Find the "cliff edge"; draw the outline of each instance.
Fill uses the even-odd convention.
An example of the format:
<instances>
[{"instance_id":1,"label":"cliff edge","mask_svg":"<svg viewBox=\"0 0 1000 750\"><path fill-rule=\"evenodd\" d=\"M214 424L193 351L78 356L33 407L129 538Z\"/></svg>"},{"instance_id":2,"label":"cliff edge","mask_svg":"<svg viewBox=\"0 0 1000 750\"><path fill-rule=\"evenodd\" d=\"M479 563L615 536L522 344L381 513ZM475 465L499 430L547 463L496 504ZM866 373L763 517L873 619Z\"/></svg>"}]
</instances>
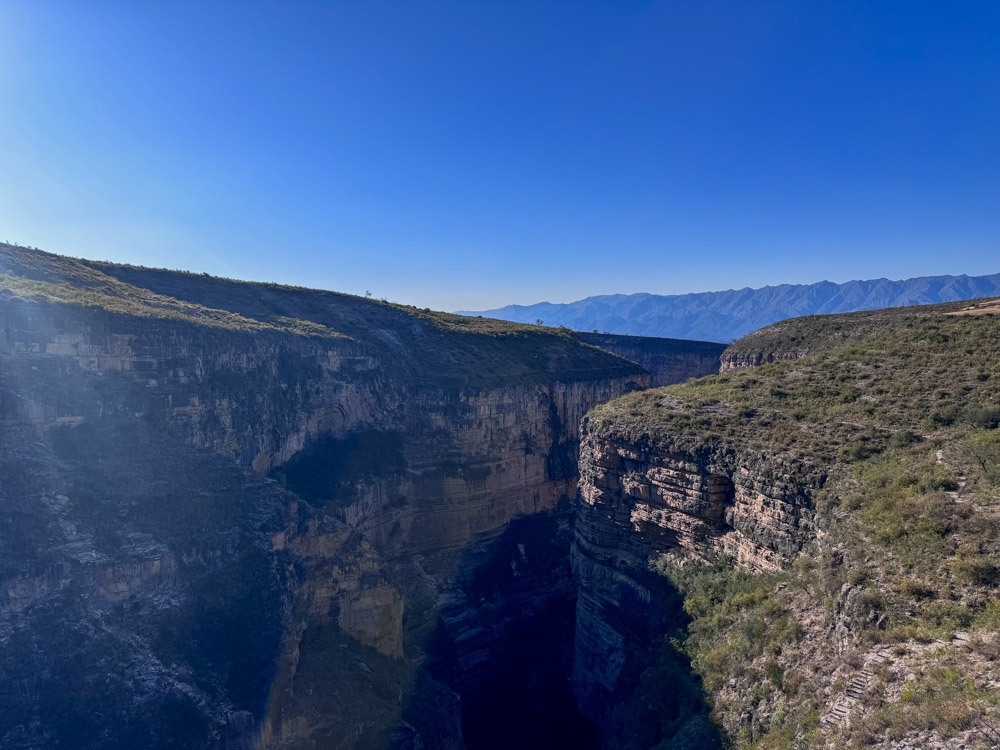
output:
<instances>
[{"instance_id":1,"label":"cliff edge","mask_svg":"<svg viewBox=\"0 0 1000 750\"><path fill-rule=\"evenodd\" d=\"M642 368L557 330L449 315L340 294L79 260L0 245L0 505L0 680L0 746L18 748L222 747L460 747L483 728L479 716L495 689L502 652L533 621L525 612L548 613L533 632L538 643L566 643L539 656L524 693L558 723L587 737L561 672L569 656L575 599L568 568L570 498L576 494L578 427L587 409L649 383ZM486 586L482 570L509 571ZM503 725L515 734L525 729L514 717Z\"/></svg>"},{"instance_id":2,"label":"cliff edge","mask_svg":"<svg viewBox=\"0 0 1000 750\"><path fill-rule=\"evenodd\" d=\"M573 563L578 583L577 647L574 674L576 695L611 747L636 747L695 740L706 747L725 738L736 747L839 747L846 742L886 748L988 746L998 720L1000 575L1000 318L989 300L784 321L734 343L723 355L724 373L677 386L634 393L594 409L584 421L580 496ZM719 735L698 711L699 700L676 698L685 694L703 700ZM638 741L641 726L657 728Z\"/></svg>"}]
</instances>

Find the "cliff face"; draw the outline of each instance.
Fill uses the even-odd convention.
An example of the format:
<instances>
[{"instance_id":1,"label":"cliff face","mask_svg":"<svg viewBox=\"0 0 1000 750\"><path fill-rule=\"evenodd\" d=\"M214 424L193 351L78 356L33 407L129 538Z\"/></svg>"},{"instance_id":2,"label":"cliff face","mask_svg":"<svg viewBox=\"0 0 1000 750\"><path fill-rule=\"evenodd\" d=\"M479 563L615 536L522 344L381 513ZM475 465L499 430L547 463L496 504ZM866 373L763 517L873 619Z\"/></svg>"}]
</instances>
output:
<instances>
[{"instance_id":1,"label":"cliff face","mask_svg":"<svg viewBox=\"0 0 1000 750\"><path fill-rule=\"evenodd\" d=\"M715 725L734 747L840 747L846 742L886 748L987 746L996 714L994 687L1000 685L998 621L1000 610L1000 411L998 407L1000 331L995 302L982 302L789 320L758 332L726 349L721 374L673 387L630 394L592 410L583 425L580 496L571 561L578 587L574 687L581 708L595 723L608 747L716 746L706 719L687 725L671 694L683 694L691 714L707 698Z\"/></svg>"},{"instance_id":2,"label":"cliff face","mask_svg":"<svg viewBox=\"0 0 1000 750\"><path fill-rule=\"evenodd\" d=\"M11 747L418 747L462 747L463 725L482 733L478 712L510 675L495 676L496 662L539 613L543 634L566 643L576 598L568 576L569 499L576 494L578 425L589 408L649 383L639 367L561 335L515 329L464 330L464 321L343 297L72 261L8 248L0 311L0 497L12 514L0 531L0 675L17 688L0 696L0 744ZM546 650L553 668L529 703L581 723L566 687L568 648ZM509 581L482 571L510 570Z\"/></svg>"},{"instance_id":3,"label":"cliff face","mask_svg":"<svg viewBox=\"0 0 1000 750\"><path fill-rule=\"evenodd\" d=\"M721 354L727 348L724 344L702 341L580 332L576 335L584 341L637 364L650 373L650 387L660 387L682 382L690 378L714 374L719 371Z\"/></svg>"},{"instance_id":4,"label":"cliff face","mask_svg":"<svg viewBox=\"0 0 1000 750\"><path fill-rule=\"evenodd\" d=\"M641 673L650 665L668 628L678 626L677 601L664 577L651 570L651 563L662 555L684 552L689 560L730 565L761 572L776 572L815 537L815 497L825 478L822 467L800 465L785 455L760 453L739 444L681 434L668 437L619 433L598 413L585 420L581 456L581 488L572 558L578 591L574 685L582 710L604 730L606 743L612 747L640 747L611 723L614 710L636 690ZM662 395L660 409L680 408L669 396Z\"/></svg>"}]
</instances>

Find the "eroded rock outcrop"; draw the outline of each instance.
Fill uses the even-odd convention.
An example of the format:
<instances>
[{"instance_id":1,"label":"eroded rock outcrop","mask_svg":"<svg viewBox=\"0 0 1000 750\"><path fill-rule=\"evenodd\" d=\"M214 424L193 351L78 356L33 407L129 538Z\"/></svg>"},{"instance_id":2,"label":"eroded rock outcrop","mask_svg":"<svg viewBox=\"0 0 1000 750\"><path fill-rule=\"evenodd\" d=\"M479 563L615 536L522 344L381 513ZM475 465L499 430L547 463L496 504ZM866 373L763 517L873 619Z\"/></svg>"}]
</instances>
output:
<instances>
[{"instance_id":1,"label":"eroded rock outcrop","mask_svg":"<svg viewBox=\"0 0 1000 750\"><path fill-rule=\"evenodd\" d=\"M0 531L0 672L17 690L3 694L0 735L10 747L408 747L462 747L463 691L476 706L476 663L493 659L496 633L516 631L547 611L563 648L551 653L567 672L575 595L566 564L570 522L565 510L577 484L578 425L589 408L649 383L641 368L561 334L429 314L337 295L79 262L8 248L6 290L0 293L0 495L11 521ZM515 518L558 524L562 564L553 565L550 543L529 534L521 546L501 543ZM478 570L498 560L521 571L510 593L483 591Z\"/></svg>"},{"instance_id":2,"label":"eroded rock outcrop","mask_svg":"<svg viewBox=\"0 0 1000 750\"><path fill-rule=\"evenodd\" d=\"M632 434L599 410L585 421L581 452L581 484L572 562L578 588L574 686L582 709L601 727L608 747L634 747L631 737L616 735L611 713L635 691L640 674L650 663L669 622L677 620L677 602L666 579L650 567L663 553L711 563L722 562L760 572L775 572L815 536L815 497L824 480L823 469L780 454L760 454L744 445L732 444L711 435L701 436L682 430L670 435L668 417L660 429ZM676 400L663 394L663 409L682 409Z\"/></svg>"}]
</instances>

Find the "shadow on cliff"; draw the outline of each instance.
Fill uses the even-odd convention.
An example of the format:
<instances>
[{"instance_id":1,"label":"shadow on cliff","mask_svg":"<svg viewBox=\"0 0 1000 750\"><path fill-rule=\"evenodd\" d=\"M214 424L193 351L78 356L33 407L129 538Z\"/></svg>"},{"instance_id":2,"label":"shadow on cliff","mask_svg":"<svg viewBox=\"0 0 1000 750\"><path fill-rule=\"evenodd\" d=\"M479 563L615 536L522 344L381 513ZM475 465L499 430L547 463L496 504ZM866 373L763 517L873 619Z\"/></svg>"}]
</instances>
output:
<instances>
[{"instance_id":1,"label":"shadow on cliff","mask_svg":"<svg viewBox=\"0 0 1000 750\"><path fill-rule=\"evenodd\" d=\"M650 571L656 581L652 588L654 595L651 602L622 602L627 607L634 603L636 610L650 609L650 631L645 634L648 644L637 644L635 658L628 660L615 695L610 698L614 705L609 707L604 734L612 747L633 750L653 748L657 750L710 750L723 747L723 736L719 727L713 723L701 681L680 645L691 619L683 610L683 596L670 582Z\"/></svg>"},{"instance_id":2,"label":"shadow on cliff","mask_svg":"<svg viewBox=\"0 0 1000 750\"><path fill-rule=\"evenodd\" d=\"M246 475L221 457L187 445L163 425L148 419L108 415L50 429L46 438L0 453L0 504L9 515L0 524L0 579L29 581L27 606L0 597L0 614L7 637L0 639L0 681L17 689L0 691L0 746L87 749L205 747L208 738L218 738L224 722L215 706L226 705L248 716L262 712L279 653L286 561L267 552L266 539L278 529L281 498L271 486Z\"/></svg>"},{"instance_id":3,"label":"shadow on cliff","mask_svg":"<svg viewBox=\"0 0 1000 750\"><path fill-rule=\"evenodd\" d=\"M582 592L577 622L573 687L580 707L599 727L603 746L620 750L704 750L723 746L720 730L712 723L702 683L681 645L691 621L684 609L684 597L669 579L647 565L625 565L613 555L596 560L578 532L572 555L577 584Z\"/></svg>"},{"instance_id":4,"label":"shadow on cliff","mask_svg":"<svg viewBox=\"0 0 1000 750\"><path fill-rule=\"evenodd\" d=\"M442 609L426 652L428 656L404 709L402 726L413 728L413 736L395 738L394 748L431 747L455 725L446 715L458 713L465 746L470 750L570 748L588 750L603 748L675 750L704 750L723 746L718 728L711 722L700 680L686 657L665 634L681 635L689 622L680 593L665 579L651 571L657 594L649 624L634 652L638 658L628 660L621 691L615 694L596 724L581 712L572 689L577 590L570 564L573 503L565 497L556 511L516 519L500 537L481 548L465 552L449 604ZM650 603L622 600L623 606L649 610Z\"/></svg>"},{"instance_id":5,"label":"shadow on cliff","mask_svg":"<svg viewBox=\"0 0 1000 750\"><path fill-rule=\"evenodd\" d=\"M578 711L569 684L571 668L576 599L569 562L571 504L566 498L555 513L544 513L517 519L501 536L481 549L472 549L464 555L451 603L442 610L427 650L426 668L403 712L404 725L425 728L440 703L442 688L456 696L463 738L469 750L518 747L522 749L564 747L597 750L599 743L596 728ZM397 743L397 747L419 746L411 741ZM426 744L428 730L420 732Z\"/></svg>"}]
</instances>

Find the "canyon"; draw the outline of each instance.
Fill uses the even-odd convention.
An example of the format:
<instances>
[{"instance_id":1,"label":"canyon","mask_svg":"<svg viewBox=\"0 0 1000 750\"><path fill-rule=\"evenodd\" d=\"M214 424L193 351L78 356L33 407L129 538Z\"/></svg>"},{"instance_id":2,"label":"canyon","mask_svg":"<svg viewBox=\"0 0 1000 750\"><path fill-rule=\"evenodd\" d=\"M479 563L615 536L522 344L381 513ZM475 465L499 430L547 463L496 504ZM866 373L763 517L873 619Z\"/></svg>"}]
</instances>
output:
<instances>
[{"instance_id":1,"label":"canyon","mask_svg":"<svg viewBox=\"0 0 1000 750\"><path fill-rule=\"evenodd\" d=\"M718 373L721 365L721 357L727 348L724 344L703 341L595 333L580 332L575 335L585 342L640 365L650 376L650 387L656 388L682 382L690 378L695 378Z\"/></svg>"},{"instance_id":2,"label":"canyon","mask_svg":"<svg viewBox=\"0 0 1000 750\"><path fill-rule=\"evenodd\" d=\"M570 565L578 474L579 425L590 408L650 384L649 371L560 330L465 319L341 295L73 260L13 246L2 247L0 304L0 493L11 513L0 537L0 671L12 689L0 697L4 747L344 747L499 747L516 741L540 748L559 736L597 747L598 731L578 710L569 686L577 593ZM717 370L721 345L640 341L657 358L656 382L679 381Z\"/></svg>"},{"instance_id":3,"label":"canyon","mask_svg":"<svg viewBox=\"0 0 1000 750\"><path fill-rule=\"evenodd\" d=\"M833 696L853 656L910 605L867 617L872 595L857 582L890 575L850 541L873 533L850 508L860 490L852 464L888 450L938 450L975 487L974 470L949 457L962 402L991 403L996 385L989 350L955 366L955 351L996 338L993 315L951 317L965 305L786 320L731 345L597 334L452 315L340 294L79 260L5 244L0 250L0 495L0 668L0 745L13 748L529 748L713 747L726 736L751 743L780 730L782 712L819 733L818 709L785 683L762 693L774 668L803 674ZM713 603L737 611L712 620L720 644L758 642L739 633L785 633L780 644L743 651L745 666L723 666L699 651L703 590L684 578L703 570L737 578ZM951 585L976 619L995 594L989 584ZM959 532L991 556L988 528L965 524ZM972 558L950 546L942 570ZM919 428L918 420L941 412L940 426ZM766 605L761 627L740 624ZM905 394L887 373L907 373ZM801 731L796 742L822 746Z\"/></svg>"}]
</instances>

